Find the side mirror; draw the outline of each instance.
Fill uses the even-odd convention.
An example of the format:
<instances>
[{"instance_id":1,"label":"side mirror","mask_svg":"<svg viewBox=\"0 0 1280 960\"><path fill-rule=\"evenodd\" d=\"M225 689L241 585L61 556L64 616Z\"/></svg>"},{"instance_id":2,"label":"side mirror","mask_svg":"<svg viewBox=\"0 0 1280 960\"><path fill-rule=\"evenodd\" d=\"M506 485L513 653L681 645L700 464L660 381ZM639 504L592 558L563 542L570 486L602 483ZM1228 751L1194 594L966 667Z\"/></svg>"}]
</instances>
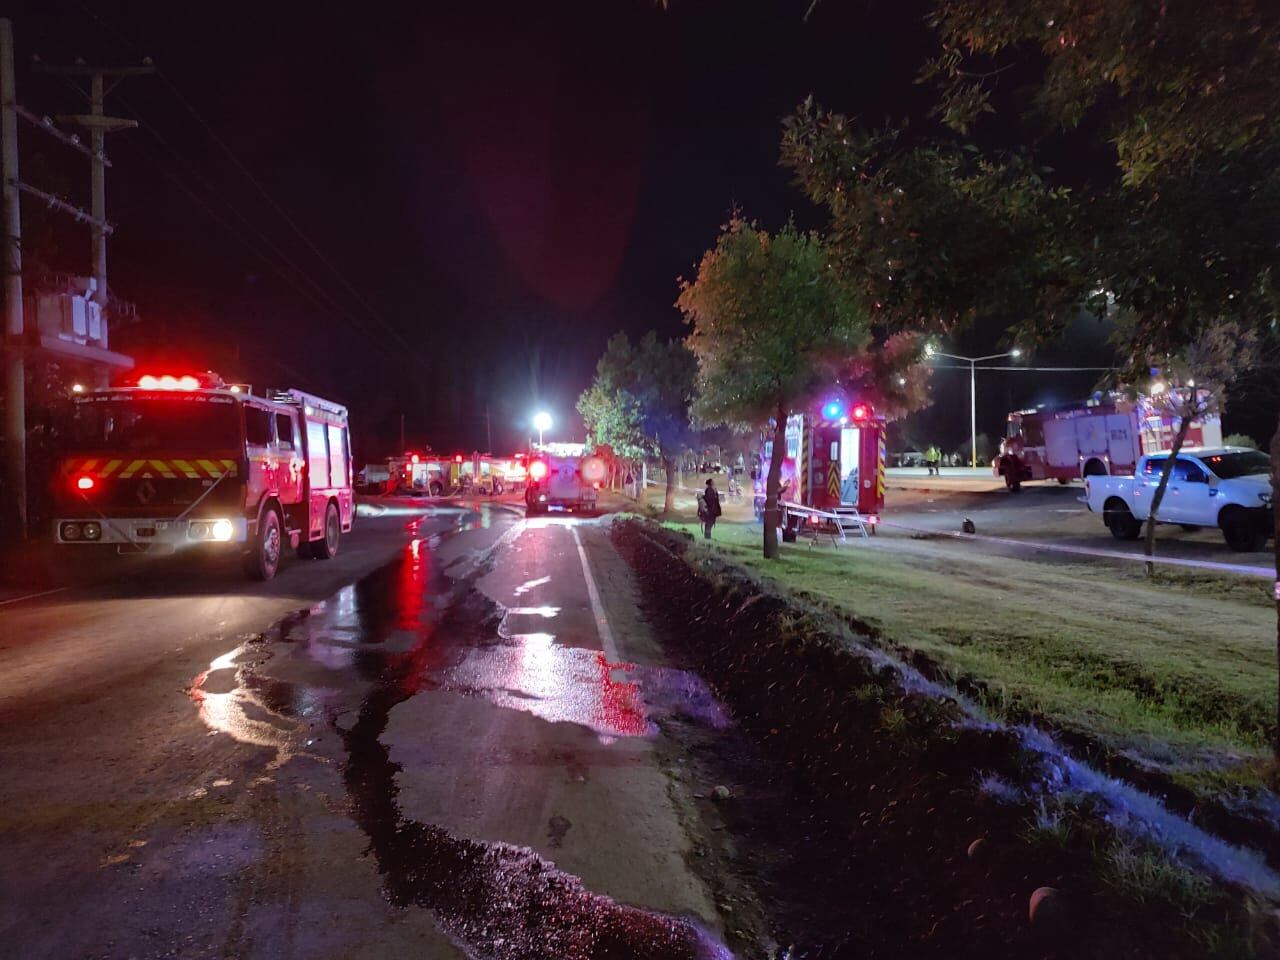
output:
<instances>
[{"instance_id":1,"label":"side mirror","mask_svg":"<svg viewBox=\"0 0 1280 960\"><path fill-rule=\"evenodd\" d=\"M1216 489L1219 484L1219 478L1215 475L1210 474L1206 478L1206 482L1211 489Z\"/></svg>"}]
</instances>

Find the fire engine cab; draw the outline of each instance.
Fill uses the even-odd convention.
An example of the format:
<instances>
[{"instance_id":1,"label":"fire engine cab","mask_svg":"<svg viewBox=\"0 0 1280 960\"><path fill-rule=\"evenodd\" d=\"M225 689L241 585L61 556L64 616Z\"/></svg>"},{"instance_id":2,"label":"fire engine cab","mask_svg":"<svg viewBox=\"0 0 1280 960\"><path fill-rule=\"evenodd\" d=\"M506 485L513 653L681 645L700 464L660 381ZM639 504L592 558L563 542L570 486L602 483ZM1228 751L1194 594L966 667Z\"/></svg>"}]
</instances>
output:
<instances>
[{"instance_id":1,"label":"fire engine cab","mask_svg":"<svg viewBox=\"0 0 1280 960\"><path fill-rule=\"evenodd\" d=\"M866 402L847 403L842 399L829 399L816 409L788 416L785 432L786 448L781 477L781 500L784 536L790 540L805 522L821 524L822 519L809 511L839 515L856 513L873 533L884 507L885 485L885 418ZM765 433L754 485L756 519L763 520L766 496L767 473L773 450L772 431ZM789 504L808 510L786 510Z\"/></svg>"},{"instance_id":2,"label":"fire engine cab","mask_svg":"<svg viewBox=\"0 0 1280 960\"><path fill-rule=\"evenodd\" d=\"M264 580L275 576L286 541L302 556L328 560L337 553L340 535L351 530L354 514L351 452L347 410L340 405L294 389L255 395L247 385L227 385L215 373L193 375L143 375L132 384L79 394L73 400L72 432L56 473L54 541L67 549L105 543L121 554L174 553L194 548L239 550L248 576Z\"/></svg>"}]
</instances>

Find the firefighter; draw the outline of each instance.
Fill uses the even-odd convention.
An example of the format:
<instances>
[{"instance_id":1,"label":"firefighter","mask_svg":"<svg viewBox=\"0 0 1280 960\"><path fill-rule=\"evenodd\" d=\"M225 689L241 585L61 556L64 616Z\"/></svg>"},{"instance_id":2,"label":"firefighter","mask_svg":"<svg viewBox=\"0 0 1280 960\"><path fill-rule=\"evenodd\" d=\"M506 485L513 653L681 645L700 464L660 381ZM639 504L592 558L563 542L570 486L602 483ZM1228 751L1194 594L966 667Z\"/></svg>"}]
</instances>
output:
<instances>
[{"instance_id":1,"label":"firefighter","mask_svg":"<svg viewBox=\"0 0 1280 960\"><path fill-rule=\"evenodd\" d=\"M705 490L698 495L698 515L704 530L704 537L708 540L712 539L712 529L717 519L722 513L719 495L712 478L707 478Z\"/></svg>"},{"instance_id":2,"label":"firefighter","mask_svg":"<svg viewBox=\"0 0 1280 960\"><path fill-rule=\"evenodd\" d=\"M940 475L941 457L941 453L939 449L936 445L931 445L926 453L926 463L929 475Z\"/></svg>"}]
</instances>

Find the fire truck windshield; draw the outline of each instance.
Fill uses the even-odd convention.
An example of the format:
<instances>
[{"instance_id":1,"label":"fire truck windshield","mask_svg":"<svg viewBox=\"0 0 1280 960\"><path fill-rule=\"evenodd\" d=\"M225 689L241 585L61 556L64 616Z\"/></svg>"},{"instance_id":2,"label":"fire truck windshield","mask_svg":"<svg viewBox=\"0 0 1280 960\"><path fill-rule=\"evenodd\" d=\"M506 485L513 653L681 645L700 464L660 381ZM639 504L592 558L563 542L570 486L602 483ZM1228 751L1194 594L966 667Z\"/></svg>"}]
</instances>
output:
<instances>
[{"instance_id":1,"label":"fire truck windshield","mask_svg":"<svg viewBox=\"0 0 1280 960\"><path fill-rule=\"evenodd\" d=\"M143 397L122 399L87 398L75 404L71 441L77 451L130 452L168 451L175 452L237 449L241 447L238 410L234 402L210 402L201 397L186 395L160 398Z\"/></svg>"}]
</instances>

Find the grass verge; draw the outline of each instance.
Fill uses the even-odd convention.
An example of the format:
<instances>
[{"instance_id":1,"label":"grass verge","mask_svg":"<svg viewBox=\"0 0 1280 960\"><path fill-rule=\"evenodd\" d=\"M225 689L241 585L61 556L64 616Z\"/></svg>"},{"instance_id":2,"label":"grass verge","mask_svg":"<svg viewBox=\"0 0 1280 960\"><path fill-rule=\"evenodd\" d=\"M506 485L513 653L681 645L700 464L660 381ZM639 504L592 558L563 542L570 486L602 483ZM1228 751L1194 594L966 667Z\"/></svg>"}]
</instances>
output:
<instances>
[{"instance_id":1,"label":"grass verge","mask_svg":"<svg viewBox=\"0 0 1280 960\"><path fill-rule=\"evenodd\" d=\"M1276 777L1266 763L1276 715L1275 614L1265 584L1200 574L1164 573L1149 581L1140 571L1087 562L1045 561L980 552L967 544L882 536L840 547L786 544L781 560L767 561L760 556L760 528L745 522L718 523L712 544L698 539L695 550L710 551L859 625L882 643L931 662L1005 720L1037 718L1102 743L1110 749L1184 774L1243 766L1258 772L1254 780ZM696 526L683 518L667 525L693 533Z\"/></svg>"}]
</instances>

